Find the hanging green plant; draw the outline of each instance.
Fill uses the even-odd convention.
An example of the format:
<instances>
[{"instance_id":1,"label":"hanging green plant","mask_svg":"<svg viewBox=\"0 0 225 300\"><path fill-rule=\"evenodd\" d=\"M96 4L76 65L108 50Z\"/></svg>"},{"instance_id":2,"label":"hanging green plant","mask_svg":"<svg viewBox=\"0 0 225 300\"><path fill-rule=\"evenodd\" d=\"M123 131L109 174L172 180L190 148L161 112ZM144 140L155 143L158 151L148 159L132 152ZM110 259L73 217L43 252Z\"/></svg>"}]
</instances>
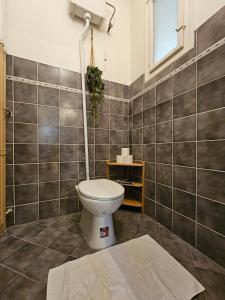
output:
<instances>
[{"instance_id":1,"label":"hanging green plant","mask_svg":"<svg viewBox=\"0 0 225 300\"><path fill-rule=\"evenodd\" d=\"M104 98L104 85L103 81L101 77L102 76L102 72L99 68L92 65L89 65L87 68L87 75L86 73L87 79L87 84L89 91L90 95L91 109L91 113L94 118L96 118L97 112L97 108L99 104L101 104Z\"/></svg>"}]
</instances>

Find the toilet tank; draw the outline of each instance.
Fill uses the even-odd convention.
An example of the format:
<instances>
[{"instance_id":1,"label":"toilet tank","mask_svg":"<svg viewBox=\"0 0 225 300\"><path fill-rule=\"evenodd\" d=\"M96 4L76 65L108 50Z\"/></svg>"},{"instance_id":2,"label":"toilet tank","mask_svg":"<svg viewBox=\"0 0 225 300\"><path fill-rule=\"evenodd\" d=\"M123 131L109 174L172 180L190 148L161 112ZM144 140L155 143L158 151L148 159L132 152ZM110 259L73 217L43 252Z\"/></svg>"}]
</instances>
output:
<instances>
[{"instance_id":1,"label":"toilet tank","mask_svg":"<svg viewBox=\"0 0 225 300\"><path fill-rule=\"evenodd\" d=\"M105 17L105 4L106 6L105 0L100 0L96 1L90 0L69 0L69 13L74 17L78 17L82 19L84 19L84 14L88 11L91 15L91 23L100 26L100 25L102 21Z\"/></svg>"}]
</instances>

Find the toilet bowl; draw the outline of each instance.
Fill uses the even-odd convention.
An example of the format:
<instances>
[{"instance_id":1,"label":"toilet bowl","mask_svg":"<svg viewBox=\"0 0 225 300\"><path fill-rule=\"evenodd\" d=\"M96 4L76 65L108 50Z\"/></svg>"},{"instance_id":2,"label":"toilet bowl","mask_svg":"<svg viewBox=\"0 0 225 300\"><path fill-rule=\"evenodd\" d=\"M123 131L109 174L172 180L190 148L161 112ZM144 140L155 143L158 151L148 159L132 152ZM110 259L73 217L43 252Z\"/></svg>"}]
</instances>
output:
<instances>
[{"instance_id":1,"label":"toilet bowl","mask_svg":"<svg viewBox=\"0 0 225 300\"><path fill-rule=\"evenodd\" d=\"M124 187L117 183L113 181L105 179L98 179L94 180L86 180L79 183L76 187L80 201L82 205L81 219L80 226L83 237L86 241L89 247L93 249L102 249L110 246L114 244L116 240L113 224L112 215L120 206L124 198Z\"/></svg>"}]
</instances>

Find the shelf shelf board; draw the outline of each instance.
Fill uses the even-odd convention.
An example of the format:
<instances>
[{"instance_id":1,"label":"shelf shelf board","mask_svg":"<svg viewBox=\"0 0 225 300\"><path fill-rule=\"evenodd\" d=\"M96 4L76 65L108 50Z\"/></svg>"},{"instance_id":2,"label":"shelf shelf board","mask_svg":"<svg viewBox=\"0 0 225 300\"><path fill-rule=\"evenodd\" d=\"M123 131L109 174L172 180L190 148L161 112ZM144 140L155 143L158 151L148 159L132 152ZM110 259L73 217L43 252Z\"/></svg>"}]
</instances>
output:
<instances>
[{"instance_id":1,"label":"shelf shelf board","mask_svg":"<svg viewBox=\"0 0 225 300\"><path fill-rule=\"evenodd\" d=\"M117 182L117 180L115 181L124 186L137 187L143 187L143 184L139 182L125 182L121 181L120 183L119 179Z\"/></svg>"},{"instance_id":2,"label":"shelf shelf board","mask_svg":"<svg viewBox=\"0 0 225 300\"><path fill-rule=\"evenodd\" d=\"M122 205L124 205L136 207L142 207L143 205L143 203L139 201L131 199L125 198L122 203Z\"/></svg>"},{"instance_id":3,"label":"shelf shelf board","mask_svg":"<svg viewBox=\"0 0 225 300\"><path fill-rule=\"evenodd\" d=\"M144 163L142 162L134 162L130 164L126 163L118 163L114 161L107 161L107 164L111 166L123 166L138 167L143 167L144 165Z\"/></svg>"}]
</instances>

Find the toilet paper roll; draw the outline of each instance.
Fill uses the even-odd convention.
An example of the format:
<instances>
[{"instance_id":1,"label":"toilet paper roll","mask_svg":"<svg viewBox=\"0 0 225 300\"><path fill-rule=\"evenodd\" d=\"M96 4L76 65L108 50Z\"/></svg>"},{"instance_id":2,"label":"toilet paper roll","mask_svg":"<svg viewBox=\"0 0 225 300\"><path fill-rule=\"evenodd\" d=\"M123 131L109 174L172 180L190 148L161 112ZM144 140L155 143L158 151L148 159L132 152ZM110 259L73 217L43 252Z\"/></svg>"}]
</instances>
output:
<instances>
[{"instance_id":1,"label":"toilet paper roll","mask_svg":"<svg viewBox=\"0 0 225 300\"><path fill-rule=\"evenodd\" d=\"M123 160L125 164L126 163L131 164L133 163L133 155L127 155L129 156L124 156Z\"/></svg>"},{"instance_id":2,"label":"toilet paper roll","mask_svg":"<svg viewBox=\"0 0 225 300\"><path fill-rule=\"evenodd\" d=\"M124 156L120 155L117 155L116 158L117 163L124 163Z\"/></svg>"},{"instance_id":3,"label":"toilet paper roll","mask_svg":"<svg viewBox=\"0 0 225 300\"><path fill-rule=\"evenodd\" d=\"M122 148L121 151L121 155L124 156L129 156L130 155L130 151L129 148Z\"/></svg>"}]
</instances>

